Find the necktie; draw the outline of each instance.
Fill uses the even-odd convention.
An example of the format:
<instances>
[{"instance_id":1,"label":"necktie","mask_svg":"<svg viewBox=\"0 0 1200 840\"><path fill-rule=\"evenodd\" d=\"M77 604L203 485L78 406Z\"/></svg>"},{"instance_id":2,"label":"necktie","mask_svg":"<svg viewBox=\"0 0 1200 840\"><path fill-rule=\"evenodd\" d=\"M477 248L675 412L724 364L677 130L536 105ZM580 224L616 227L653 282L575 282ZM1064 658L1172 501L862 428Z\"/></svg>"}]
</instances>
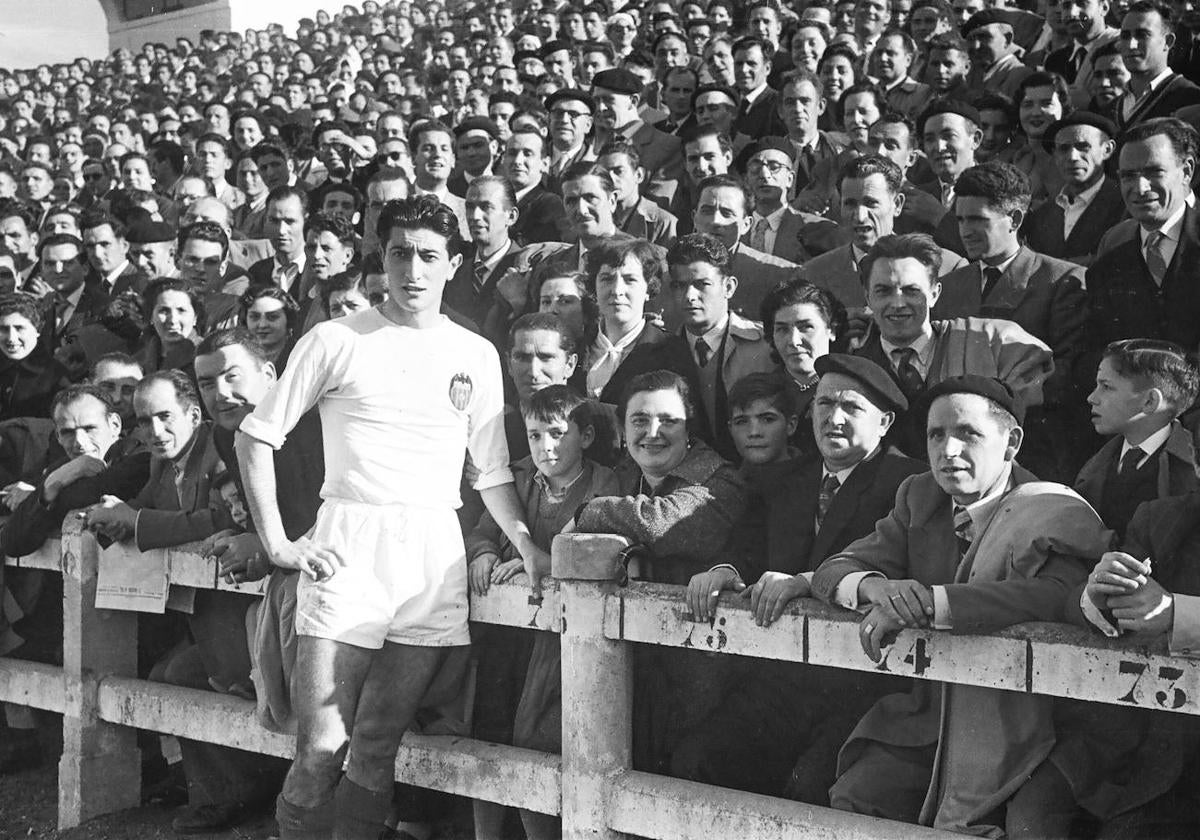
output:
<instances>
[{"instance_id":1,"label":"necktie","mask_svg":"<svg viewBox=\"0 0 1200 840\"><path fill-rule=\"evenodd\" d=\"M917 354L913 348L899 348L891 351L896 364L896 370L900 383L901 390L910 401L924 390L924 380L915 364Z\"/></svg>"},{"instance_id":2,"label":"necktie","mask_svg":"<svg viewBox=\"0 0 1200 840\"><path fill-rule=\"evenodd\" d=\"M481 291L488 275L488 270L486 264L482 262L474 262L473 270L475 281L475 291Z\"/></svg>"},{"instance_id":3,"label":"necktie","mask_svg":"<svg viewBox=\"0 0 1200 840\"><path fill-rule=\"evenodd\" d=\"M1067 82L1072 84L1076 79L1084 61L1087 55L1087 51L1085 47L1077 45L1068 63Z\"/></svg>"},{"instance_id":4,"label":"necktie","mask_svg":"<svg viewBox=\"0 0 1200 840\"><path fill-rule=\"evenodd\" d=\"M1122 458L1119 465L1118 472L1119 476L1128 476L1136 471L1140 462L1146 453L1140 447L1132 447Z\"/></svg>"},{"instance_id":5,"label":"necktie","mask_svg":"<svg viewBox=\"0 0 1200 840\"><path fill-rule=\"evenodd\" d=\"M55 326L56 330L62 330L66 325L66 317L71 305L70 301L66 296L55 294Z\"/></svg>"},{"instance_id":6,"label":"necktie","mask_svg":"<svg viewBox=\"0 0 1200 840\"><path fill-rule=\"evenodd\" d=\"M1156 285L1161 286L1167 272L1167 264L1164 251L1166 236L1160 229L1150 233L1146 238L1144 256L1147 268Z\"/></svg>"},{"instance_id":7,"label":"necktie","mask_svg":"<svg viewBox=\"0 0 1200 840\"><path fill-rule=\"evenodd\" d=\"M1002 273L998 267L990 266L983 267L983 277L984 281L983 286L981 300L985 302L989 295L998 283L1001 277Z\"/></svg>"},{"instance_id":8,"label":"necktie","mask_svg":"<svg viewBox=\"0 0 1200 840\"><path fill-rule=\"evenodd\" d=\"M765 217L761 217L756 221L751 237L751 247L762 252L766 252L766 236L770 228L770 223Z\"/></svg>"},{"instance_id":9,"label":"necktie","mask_svg":"<svg viewBox=\"0 0 1200 840\"><path fill-rule=\"evenodd\" d=\"M970 547L973 539L971 518L965 507L954 503L953 507L954 515L954 528L958 552L958 558L960 562L964 558Z\"/></svg>"},{"instance_id":10,"label":"necktie","mask_svg":"<svg viewBox=\"0 0 1200 840\"><path fill-rule=\"evenodd\" d=\"M823 479L819 490L816 523L819 528L831 504L836 493L840 487L840 483L836 475L828 474Z\"/></svg>"},{"instance_id":11,"label":"necktie","mask_svg":"<svg viewBox=\"0 0 1200 840\"><path fill-rule=\"evenodd\" d=\"M953 203L955 196L954 184L948 183L941 183L941 201L944 207L949 209L953 209Z\"/></svg>"},{"instance_id":12,"label":"necktie","mask_svg":"<svg viewBox=\"0 0 1200 840\"><path fill-rule=\"evenodd\" d=\"M694 345L695 347L698 363L701 368L706 367L711 355L711 351L708 345L703 338L697 338Z\"/></svg>"}]
</instances>

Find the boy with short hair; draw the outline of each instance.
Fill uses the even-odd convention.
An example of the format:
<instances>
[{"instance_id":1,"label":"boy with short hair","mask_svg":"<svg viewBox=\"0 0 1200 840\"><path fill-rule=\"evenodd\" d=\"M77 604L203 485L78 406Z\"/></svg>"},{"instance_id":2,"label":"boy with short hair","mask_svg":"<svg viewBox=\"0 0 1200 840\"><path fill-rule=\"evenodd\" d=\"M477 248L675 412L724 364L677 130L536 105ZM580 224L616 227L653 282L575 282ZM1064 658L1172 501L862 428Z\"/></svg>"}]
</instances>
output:
<instances>
[{"instance_id":1,"label":"boy with short hair","mask_svg":"<svg viewBox=\"0 0 1200 840\"><path fill-rule=\"evenodd\" d=\"M533 394L521 405L531 454L512 465L516 490L534 543L548 553L554 536L562 531L582 504L596 497L619 494L615 472L583 455L597 433L592 404L565 385L552 385ZM509 698L492 690L490 675L506 684L513 669L522 667L519 661L481 663L475 718L476 737L554 753L561 750L561 694L559 637L551 633L536 633L519 697ZM523 571L523 561L489 513L485 513L466 541L470 586L474 594L485 594L492 583L505 582ZM498 836L503 822L504 808L477 800L475 804L476 835ZM530 840L562 836L558 819L523 810L522 820ZM513 649L498 658L517 659L524 648ZM549 576L549 568L536 570ZM505 699L519 700L515 707Z\"/></svg>"},{"instance_id":2,"label":"boy with short hair","mask_svg":"<svg viewBox=\"0 0 1200 840\"><path fill-rule=\"evenodd\" d=\"M796 431L799 421L792 393L782 376L771 373L753 373L739 380L731 389L728 396L730 432L744 467L754 468L787 461L799 453L789 449L789 439Z\"/></svg>"},{"instance_id":3,"label":"boy with short hair","mask_svg":"<svg viewBox=\"0 0 1200 840\"><path fill-rule=\"evenodd\" d=\"M1190 433L1176 419L1193 403L1200 388L1200 375L1177 344L1151 339L1129 339L1111 343L1105 349L1096 376L1096 386L1088 397L1094 429L1113 438L1083 466L1075 481L1075 489L1094 506L1106 524L1122 536L1138 505L1150 500L1187 493L1199 487L1195 471L1195 452Z\"/></svg>"}]
</instances>

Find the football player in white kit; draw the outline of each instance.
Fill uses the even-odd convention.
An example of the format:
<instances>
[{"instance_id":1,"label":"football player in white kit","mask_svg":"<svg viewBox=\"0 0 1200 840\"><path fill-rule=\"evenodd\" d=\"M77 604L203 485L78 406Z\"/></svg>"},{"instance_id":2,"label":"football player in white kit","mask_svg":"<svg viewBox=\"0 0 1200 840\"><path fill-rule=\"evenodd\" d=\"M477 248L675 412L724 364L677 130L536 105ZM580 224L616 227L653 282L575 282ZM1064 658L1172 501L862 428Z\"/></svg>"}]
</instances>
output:
<instances>
[{"instance_id":1,"label":"football player in white kit","mask_svg":"<svg viewBox=\"0 0 1200 840\"><path fill-rule=\"evenodd\" d=\"M395 758L401 738L448 647L469 644L467 568L456 510L466 451L479 475L473 485L530 567L545 554L533 545L513 488L503 424L504 403L499 357L490 343L439 314L443 288L462 260L456 246L458 222L451 210L429 195L387 203L377 225L391 297L383 305L316 326L298 342L277 385L243 422L237 446L252 514L272 563L304 572L296 595L298 648L292 700L298 723L296 754L276 807L281 838L378 838L390 809ZM321 508L311 534L294 542L286 539L277 508L272 456L301 416L315 405L321 414L326 471Z\"/></svg>"}]
</instances>

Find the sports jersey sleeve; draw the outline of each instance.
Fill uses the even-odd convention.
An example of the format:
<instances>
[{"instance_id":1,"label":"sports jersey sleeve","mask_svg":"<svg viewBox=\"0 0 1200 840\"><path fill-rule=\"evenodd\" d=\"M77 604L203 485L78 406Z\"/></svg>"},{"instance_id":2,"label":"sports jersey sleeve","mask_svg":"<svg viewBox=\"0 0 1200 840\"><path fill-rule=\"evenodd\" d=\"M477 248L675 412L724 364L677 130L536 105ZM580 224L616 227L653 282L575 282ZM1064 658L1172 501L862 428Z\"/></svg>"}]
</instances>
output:
<instances>
[{"instance_id":1,"label":"sports jersey sleeve","mask_svg":"<svg viewBox=\"0 0 1200 840\"><path fill-rule=\"evenodd\" d=\"M255 410L241 422L240 431L279 450L302 416L315 406L320 398L335 386L343 369L347 350L346 342L337 340L340 333L337 329L326 329L327 325L318 325L296 344L283 373Z\"/></svg>"},{"instance_id":2,"label":"sports jersey sleeve","mask_svg":"<svg viewBox=\"0 0 1200 840\"><path fill-rule=\"evenodd\" d=\"M509 453L503 424L504 408L502 381L499 358L494 348L489 343L480 352L482 380L474 391L469 407L468 451L479 474L472 487L479 491L512 482L513 475L509 467Z\"/></svg>"}]
</instances>

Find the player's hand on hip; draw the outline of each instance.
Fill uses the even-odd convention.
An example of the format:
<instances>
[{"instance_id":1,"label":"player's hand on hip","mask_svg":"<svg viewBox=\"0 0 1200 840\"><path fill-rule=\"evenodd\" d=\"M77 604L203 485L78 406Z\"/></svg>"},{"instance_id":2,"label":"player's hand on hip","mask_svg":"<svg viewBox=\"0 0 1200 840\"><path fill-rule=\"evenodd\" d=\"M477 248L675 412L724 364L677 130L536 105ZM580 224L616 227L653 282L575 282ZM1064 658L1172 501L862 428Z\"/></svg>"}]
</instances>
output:
<instances>
[{"instance_id":1,"label":"player's hand on hip","mask_svg":"<svg viewBox=\"0 0 1200 840\"><path fill-rule=\"evenodd\" d=\"M284 543L271 557L271 563L281 568L300 570L314 580L321 581L332 577L345 564L341 557L334 552L309 540L305 536L297 540Z\"/></svg>"}]
</instances>

